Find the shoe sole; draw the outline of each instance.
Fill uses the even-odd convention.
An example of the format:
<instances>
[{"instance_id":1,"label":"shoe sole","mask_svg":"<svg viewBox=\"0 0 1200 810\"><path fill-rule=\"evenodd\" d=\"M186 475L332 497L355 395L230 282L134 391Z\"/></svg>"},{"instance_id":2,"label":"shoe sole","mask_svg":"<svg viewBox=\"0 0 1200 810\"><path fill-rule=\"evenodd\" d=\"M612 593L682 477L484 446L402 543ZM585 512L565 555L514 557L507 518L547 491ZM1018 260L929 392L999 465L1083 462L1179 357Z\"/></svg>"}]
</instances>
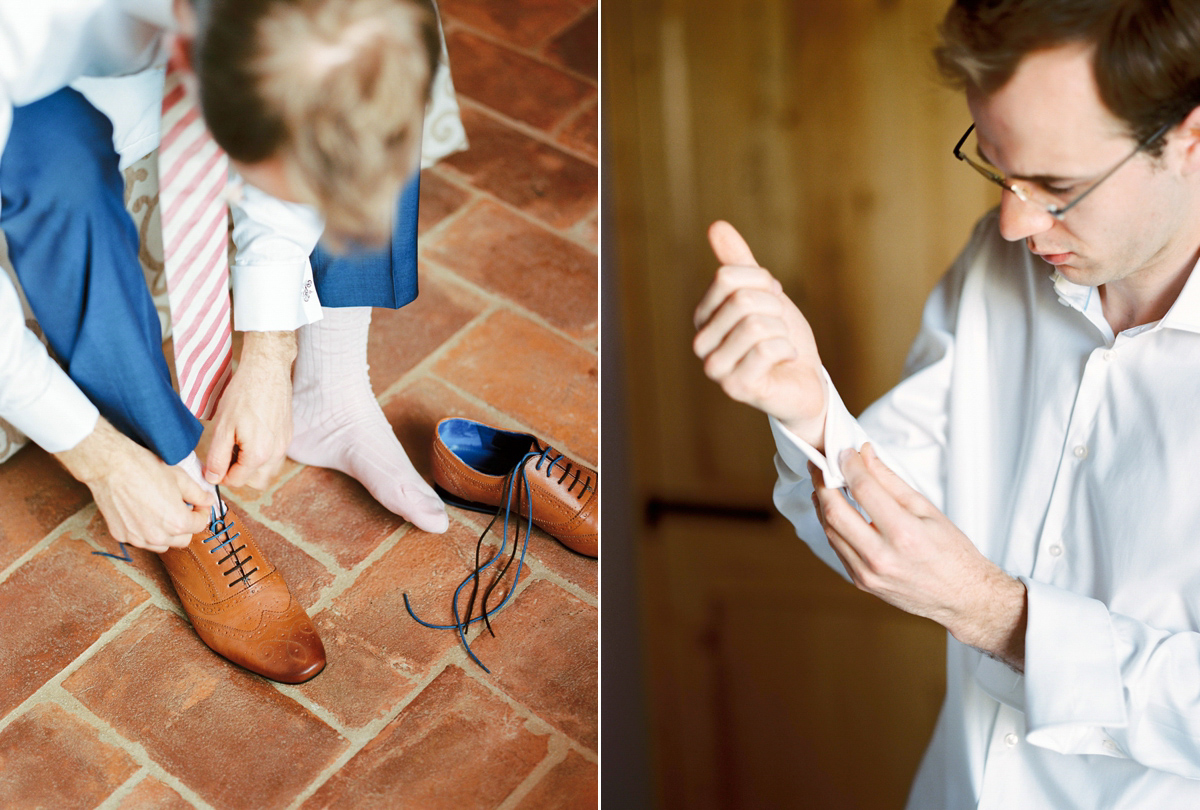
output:
<instances>
[{"instance_id":1,"label":"shoe sole","mask_svg":"<svg viewBox=\"0 0 1200 810\"><path fill-rule=\"evenodd\" d=\"M434 487L435 492L446 504L473 511L488 514L495 514L498 508L497 506L489 505L479 502L470 501L449 492L435 482Z\"/></svg>"}]
</instances>

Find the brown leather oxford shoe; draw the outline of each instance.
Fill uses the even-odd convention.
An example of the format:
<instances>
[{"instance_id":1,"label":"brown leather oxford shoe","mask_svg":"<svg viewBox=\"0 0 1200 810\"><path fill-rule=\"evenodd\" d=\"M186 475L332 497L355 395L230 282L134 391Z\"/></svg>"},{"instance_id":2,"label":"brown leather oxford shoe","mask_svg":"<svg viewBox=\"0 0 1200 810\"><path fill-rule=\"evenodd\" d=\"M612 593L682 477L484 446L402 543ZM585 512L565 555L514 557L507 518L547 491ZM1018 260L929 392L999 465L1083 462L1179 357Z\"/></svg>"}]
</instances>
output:
<instances>
[{"instance_id":1,"label":"brown leather oxford shoe","mask_svg":"<svg viewBox=\"0 0 1200 810\"><path fill-rule=\"evenodd\" d=\"M465 418L448 418L440 421L435 428L432 452L433 473L439 495L449 504L478 511L492 513L505 506L508 500L510 474L523 472L529 483L528 498L513 497L513 510L528 518L531 503L533 522L572 550L591 557L598 557L598 522L599 504L597 472L560 453L530 434L502 430Z\"/></svg>"},{"instance_id":2,"label":"brown leather oxford shoe","mask_svg":"<svg viewBox=\"0 0 1200 810\"><path fill-rule=\"evenodd\" d=\"M194 535L189 547L169 549L159 555L168 573L184 609L199 637L216 653L245 668L272 680L291 684L305 682L321 672L326 663L324 647L305 609L292 597L289 588L232 510L221 501L226 511L218 516L214 508L208 530Z\"/></svg>"}]
</instances>

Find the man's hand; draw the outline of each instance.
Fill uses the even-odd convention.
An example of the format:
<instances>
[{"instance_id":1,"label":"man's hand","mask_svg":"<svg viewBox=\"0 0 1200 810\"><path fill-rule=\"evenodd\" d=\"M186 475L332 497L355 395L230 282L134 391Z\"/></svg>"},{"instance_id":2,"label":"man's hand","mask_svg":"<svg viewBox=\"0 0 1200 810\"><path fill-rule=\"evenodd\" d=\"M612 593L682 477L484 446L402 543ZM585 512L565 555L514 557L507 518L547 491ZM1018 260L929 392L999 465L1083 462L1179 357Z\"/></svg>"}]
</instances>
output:
<instances>
[{"instance_id":1,"label":"man's hand","mask_svg":"<svg viewBox=\"0 0 1200 810\"><path fill-rule=\"evenodd\" d=\"M238 368L219 401L215 417L213 438L205 461L205 478L209 483L265 489L282 466L292 435L291 390L291 367L296 355L296 340L293 332L246 332Z\"/></svg>"},{"instance_id":2,"label":"man's hand","mask_svg":"<svg viewBox=\"0 0 1200 810\"><path fill-rule=\"evenodd\" d=\"M909 613L929 618L946 627L959 641L979 649L1020 671L1024 668L1025 586L987 559L949 519L879 460L869 443L859 452L844 451L839 461L850 493L872 519L869 524L837 490L825 487L819 469L809 463L815 491L813 498L817 513L831 545L854 583L861 589Z\"/></svg>"},{"instance_id":3,"label":"man's hand","mask_svg":"<svg viewBox=\"0 0 1200 810\"><path fill-rule=\"evenodd\" d=\"M758 265L746 243L732 225L718 220L710 228L707 236L720 265L714 281L695 310L694 322L698 331L693 342L694 353L704 361L704 370L732 399L747 403L777 418L785 427L818 449L822 449L826 406L825 386L819 370L821 363L810 326L793 302L784 294L780 282Z\"/></svg>"},{"instance_id":4,"label":"man's hand","mask_svg":"<svg viewBox=\"0 0 1200 810\"><path fill-rule=\"evenodd\" d=\"M189 545L193 534L203 530L209 524L209 507L215 505L215 498L180 469L166 464L152 453L123 435L101 417L92 433L73 449L54 454L71 474L89 487L112 536L118 541L156 552Z\"/></svg>"}]
</instances>

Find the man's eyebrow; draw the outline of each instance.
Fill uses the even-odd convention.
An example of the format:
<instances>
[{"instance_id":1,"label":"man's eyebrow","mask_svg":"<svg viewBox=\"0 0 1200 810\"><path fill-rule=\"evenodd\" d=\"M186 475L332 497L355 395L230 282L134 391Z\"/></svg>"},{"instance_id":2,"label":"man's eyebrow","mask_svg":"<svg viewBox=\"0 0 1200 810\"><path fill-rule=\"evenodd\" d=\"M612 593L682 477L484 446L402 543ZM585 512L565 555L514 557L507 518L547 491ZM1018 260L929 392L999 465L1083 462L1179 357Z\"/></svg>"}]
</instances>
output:
<instances>
[{"instance_id":1,"label":"man's eyebrow","mask_svg":"<svg viewBox=\"0 0 1200 810\"><path fill-rule=\"evenodd\" d=\"M1065 183L1077 182L1086 178L1080 177L1069 177L1043 174L1033 175L1003 174L1003 177L1008 180L1018 180L1035 183L1043 185L1057 185ZM994 167L995 163L993 162L983 154L981 146L977 142L975 150L978 157L987 164Z\"/></svg>"}]
</instances>

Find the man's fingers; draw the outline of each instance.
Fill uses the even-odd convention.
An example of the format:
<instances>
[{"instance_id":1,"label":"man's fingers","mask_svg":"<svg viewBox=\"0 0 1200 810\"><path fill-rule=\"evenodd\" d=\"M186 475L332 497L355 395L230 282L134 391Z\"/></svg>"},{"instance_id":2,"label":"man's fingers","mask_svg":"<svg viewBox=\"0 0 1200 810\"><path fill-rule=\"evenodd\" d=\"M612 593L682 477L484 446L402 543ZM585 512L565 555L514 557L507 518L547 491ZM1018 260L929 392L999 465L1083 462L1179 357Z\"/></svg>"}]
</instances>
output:
<instances>
[{"instance_id":1,"label":"man's fingers","mask_svg":"<svg viewBox=\"0 0 1200 810\"><path fill-rule=\"evenodd\" d=\"M861 448L860 453L867 468L889 494L902 506L909 511L921 517L926 517L929 511L926 507L929 503L927 499L909 485L880 459L870 443L865 443Z\"/></svg>"},{"instance_id":2,"label":"man's fingers","mask_svg":"<svg viewBox=\"0 0 1200 810\"><path fill-rule=\"evenodd\" d=\"M759 290L774 294L782 293L782 284L767 271L756 266L723 265L717 270L713 282L706 291L694 312L693 324L696 329L700 329L706 325L732 295L747 290Z\"/></svg>"},{"instance_id":3,"label":"man's fingers","mask_svg":"<svg viewBox=\"0 0 1200 810\"><path fill-rule=\"evenodd\" d=\"M219 484L224 482L230 467L234 462L234 453L236 437L233 432L218 429L214 434L206 460L204 474L205 480L212 484Z\"/></svg>"},{"instance_id":4,"label":"man's fingers","mask_svg":"<svg viewBox=\"0 0 1200 810\"><path fill-rule=\"evenodd\" d=\"M727 340L732 333L741 328L784 334L786 330L778 298L768 290L748 286L736 289L725 298L716 309L699 328L693 340L693 349L696 355L702 359Z\"/></svg>"},{"instance_id":5,"label":"man's fingers","mask_svg":"<svg viewBox=\"0 0 1200 810\"><path fill-rule=\"evenodd\" d=\"M868 469L861 455L853 450L844 451L838 459L850 494L865 510L873 522L887 535L889 528L898 528L905 519L914 517L879 480L872 471Z\"/></svg>"},{"instance_id":6,"label":"man's fingers","mask_svg":"<svg viewBox=\"0 0 1200 810\"><path fill-rule=\"evenodd\" d=\"M181 509L184 502L199 508L206 512L208 507L215 505L216 501L214 494L208 489L199 484L189 475L177 467L170 467L174 480L182 498Z\"/></svg>"},{"instance_id":7,"label":"man's fingers","mask_svg":"<svg viewBox=\"0 0 1200 810\"><path fill-rule=\"evenodd\" d=\"M814 492L812 498L819 520L831 547L842 563L847 573L855 584L861 586L862 582L863 572L867 570L866 564L859 552L843 535L827 523L825 515L826 511L825 505L828 498L832 497L844 503L845 499L837 491L822 487Z\"/></svg>"},{"instance_id":8,"label":"man's fingers","mask_svg":"<svg viewBox=\"0 0 1200 810\"><path fill-rule=\"evenodd\" d=\"M718 261L723 265L736 265L756 267L758 264L745 240L735 228L727 222L718 220L711 225L708 230L708 238L713 251Z\"/></svg>"},{"instance_id":9,"label":"man's fingers","mask_svg":"<svg viewBox=\"0 0 1200 810\"><path fill-rule=\"evenodd\" d=\"M753 350L766 344L779 343L770 352L770 357L787 360L797 356L795 349L787 338L786 328L781 319L767 316L758 316L753 318L744 318L725 334L722 342L703 354L697 354L703 359L705 372L710 378L718 381L741 363ZM703 335L705 330L697 335Z\"/></svg>"}]
</instances>

